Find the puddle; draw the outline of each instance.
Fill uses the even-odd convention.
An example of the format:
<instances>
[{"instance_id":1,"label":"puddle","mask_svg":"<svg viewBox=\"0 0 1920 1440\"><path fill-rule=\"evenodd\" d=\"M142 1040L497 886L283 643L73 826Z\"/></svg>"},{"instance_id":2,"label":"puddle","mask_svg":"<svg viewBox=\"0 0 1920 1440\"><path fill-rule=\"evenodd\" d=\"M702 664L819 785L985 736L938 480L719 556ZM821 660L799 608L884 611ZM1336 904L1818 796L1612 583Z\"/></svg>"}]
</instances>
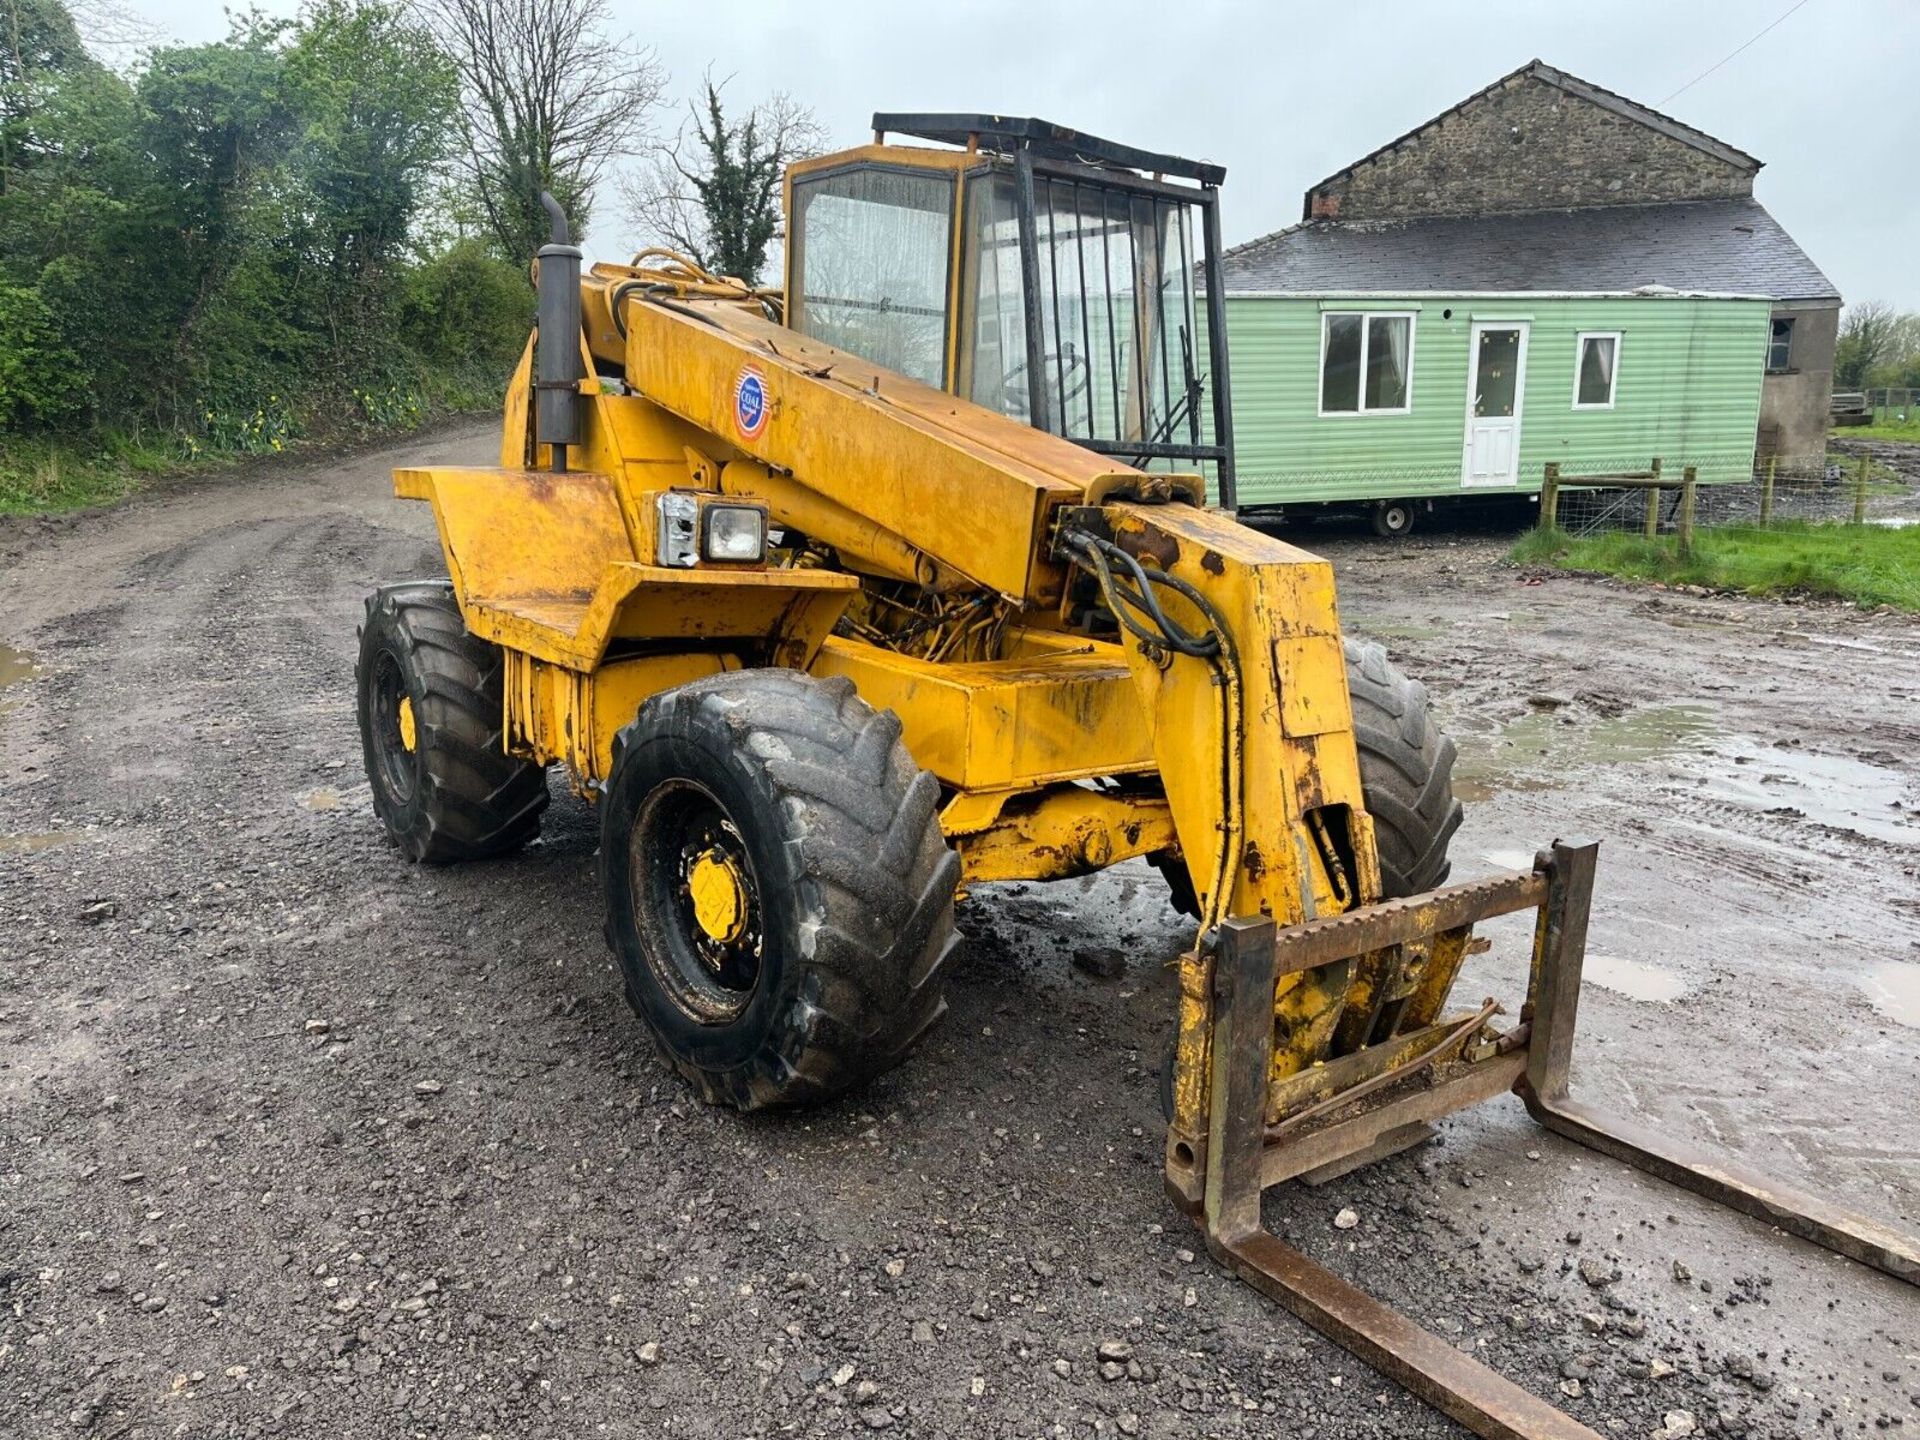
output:
<instances>
[{"instance_id":1,"label":"puddle","mask_svg":"<svg viewBox=\"0 0 1920 1440\"><path fill-rule=\"evenodd\" d=\"M1661 967L1644 962L1589 954L1585 960L1582 978L1630 999L1650 1003L1672 1003L1687 993L1687 985L1680 976Z\"/></svg>"},{"instance_id":2,"label":"puddle","mask_svg":"<svg viewBox=\"0 0 1920 1440\"><path fill-rule=\"evenodd\" d=\"M297 792L292 797L296 805L310 812L360 811L367 807L371 798L370 786L364 783L343 788L331 785L321 785Z\"/></svg>"},{"instance_id":3,"label":"puddle","mask_svg":"<svg viewBox=\"0 0 1920 1440\"><path fill-rule=\"evenodd\" d=\"M1465 802L1482 801L1499 792L1550 789L1562 783L1569 772L1599 766L1636 763L1701 748L1716 729L1715 711L1707 705L1680 704L1642 708L1618 716L1584 720L1576 710L1570 721L1559 707L1523 715L1491 737L1455 736L1462 751L1455 772L1455 795Z\"/></svg>"},{"instance_id":4,"label":"puddle","mask_svg":"<svg viewBox=\"0 0 1920 1440\"><path fill-rule=\"evenodd\" d=\"M1878 1013L1900 1024L1920 1028L1920 965L1899 961L1886 961L1873 966L1862 979L1870 1003Z\"/></svg>"},{"instance_id":5,"label":"puddle","mask_svg":"<svg viewBox=\"0 0 1920 1440\"><path fill-rule=\"evenodd\" d=\"M1852 758L1785 749L1740 739L1721 749L1702 789L1706 795L1771 815L1795 818L1897 844L1920 845L1920 781L1893 769Z\"/></svg>"},{"instance_id":6,"label":"puddle","mask_svg":"<svg viewBox=\"0 0 1920 1440\"><path fill-rule=\"evenodd\" d=\"M4 691L8 686L34 678L40 671L30 655L0 642L0 692ZM0 713L11 707L0 702Z\"/></svg>"},{"instance_id":7,"label":"puddle","mask_svg":"<svg viewBox=\"0 0 1920 1440\"><path fill-rule=\"evenodd\" d=\"M83 839L82 832L58 831L35 834L13 835L0 834L0 854L13 853L35 853Z\"/></svg>"},{"instance_id":8,"label":"puddle","mask_svg":"<svg viewBox=\"0 0 1920 1440\"><path fill-rule=\"evenodd\" d=\"M1532 852L1517 849L1511 850L1504 849L1486 852L1482 858L1488 863L1505 870L1532 871L1535 857ZM1456 795L1459 795L1459 788L1456 784Z\"/></svg>"},{"instance_id":9,"label":"puddle","mask_svg":"<svg viewBox=\"0 0 1920 1440\"><path fill-rule=\"evenodd\" d=\"M38 668L29 654L0 643L0 687L34 677L38 672Z\"/></svg>"}]
</instances>

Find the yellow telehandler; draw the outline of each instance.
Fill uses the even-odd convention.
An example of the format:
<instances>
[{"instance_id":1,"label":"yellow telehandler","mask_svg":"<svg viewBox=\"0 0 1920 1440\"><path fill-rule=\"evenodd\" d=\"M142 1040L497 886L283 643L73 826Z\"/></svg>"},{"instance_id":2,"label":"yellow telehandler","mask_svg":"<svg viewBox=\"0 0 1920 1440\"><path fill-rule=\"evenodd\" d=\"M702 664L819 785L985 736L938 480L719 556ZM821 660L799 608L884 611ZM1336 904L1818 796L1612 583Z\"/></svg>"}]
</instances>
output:
<instances>
[{"instance_id":1,"label":"yellow telehandler","mask_svg":"<svg viewBox=\"0 0 1920 1440\"><path fill-rule=\"evenodd\" d=\"M786 178L785 286L761 292L663 251L582 271L559 206L537 266L538 326L510 386L499 467L400 469L396 493L433 505L449 579L386 586L368 600L357 673L359 719L377 815L407 858L431 864L504 855L537 833L553 764L599 806L606 930L631 1002L668 1060L705 1099L743 1108L821 1101L899 1062L941 1014L957 887L974 882L1057 879L1144 857L1197 926L1177 969L1165 1175L1223 1262L1483 1436L1590 1436L1583 1427L1319 1269L1261 1229L1262 1187L1333 1174L1409 1146L1449 1111L1516 1088L1544 1124L1883 1269L1920 1277L1920 1246L1583 1110L1566 1086L1596 848L1556 843L1526 872L1440 889L1460 811L1425 695L1374 647L1342 640L1329 564L1237 522L1226 331L1218 286L1220 167L1127 147L1036 120L984 115L876 115L873 144L795 164ZM1498 1006L1446 1009L1478 919L1537 911L1527 1006L1502 1028Z\"/></svg>"}]
</instances>

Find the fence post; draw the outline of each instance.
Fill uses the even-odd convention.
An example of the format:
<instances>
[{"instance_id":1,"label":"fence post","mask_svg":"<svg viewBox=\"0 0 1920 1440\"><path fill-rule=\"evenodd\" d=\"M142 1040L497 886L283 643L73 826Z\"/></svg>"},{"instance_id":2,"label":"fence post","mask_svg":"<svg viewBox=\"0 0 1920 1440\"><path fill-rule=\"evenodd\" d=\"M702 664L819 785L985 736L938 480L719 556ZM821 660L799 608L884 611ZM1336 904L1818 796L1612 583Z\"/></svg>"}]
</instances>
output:
<instances>
[{"instance_id":1,"label":"fence post","mask_svg":"<svg viewBox=\"0 0 1920 1440\"><path fill-rule=\"evenodd\" d=\"M1770 525L1773 511L1775 480L1778 456L1776 452L1768 456L1761 500L1760 517L1760 524L1763 529Z\"/></svg>"},{"instance_id":2,"label":"fence post","mask_svg":"<svg viewBox=\"0 0 1920 1440\"><path fill-rule=\"evenodd\" d=\"M1659 484L1662 471L1662 460L1656 456L1651 463L1651 476L1653 484L1644 492L1647 498L1646 502L1644 535L1649 541L1654 540L1658 535L1659 512L1662 491Z\"/></svg>"},{"instance_id":3,"label":"fence post","mask_svg":"<svg viewBox=\"0 0 1920 1440\"><path fill-rule=\"evenodd\" d=\"M1682 557L1689 556L1693 545L1695 501L1697 470L1694 465L1684 467L1679 520L1679 550Z\"/></svg>"},{"instance_id":4,"label":"fence post","mask_svg":"<svg viewBox=\"0 0 1920 1440\"><path fill-rule=\"evenodd\" d=\"M1867 490L1869 471L1869 452L1864 449L1860 457L1855 487L1853 515L1853 524L1865 524L1867 507Z\"/></svg>"},{"instance_id":5,"label":"fence post","mask_svg":"<svg viewBox=\"0 0 1920 1440\"><path fill-rule=\"evenodd\" d=\"M1540 505L1540 528L1551 531L1557 529L1557 504L1560 467L1558 462L1546 462Z\"/></svg>"}]
</instances>

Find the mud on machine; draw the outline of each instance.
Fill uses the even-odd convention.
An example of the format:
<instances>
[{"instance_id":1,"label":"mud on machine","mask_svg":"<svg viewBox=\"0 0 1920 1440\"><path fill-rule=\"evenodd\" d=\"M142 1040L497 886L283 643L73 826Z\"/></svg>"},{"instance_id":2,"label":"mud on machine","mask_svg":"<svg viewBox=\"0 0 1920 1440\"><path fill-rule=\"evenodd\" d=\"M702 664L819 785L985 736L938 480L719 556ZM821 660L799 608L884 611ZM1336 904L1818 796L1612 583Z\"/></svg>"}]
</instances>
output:
<instances>
[{"instance_id":1,"label":"mud on machine","mask_svg":"<svg viewBox=\"0 0 1920 1440\"><path fill-rule=\"evenodd\" d=\"M1025 118L878 114L872 144L795 164L786 178L786 284L760 291L663 250L585 270L558 206L538 264L538 326L507 393L500 466L401 469L395 492L432 504L449 578L388 585L369 598L358 667L358 711L376 811L407 858L437 864L507 854L537 833L553 764L599 808L606 926L631 1002L674 1067L707 1100L746 1109L824 1100L899 1062L942 1012L956 888L972 881L1061 879L1144 856L1196 927L1177 970L1165 1182L1222 1263L1482 1436L1587 1436L1588 1430L1313 1264L1261 1228L1264 1187L1330 1175L1406 1148L1449 1111L1514 1090L1550 1128L1890 1273L1920 1281L1920 1246L1579 1106L1566 1088L1597 849L1556 842L1526 871L1447 888L1453 746L1434 728L1423 689L1340 631L1329 564L1237 522L1223 298L1195 282L1218 268L1221 169ZM1528 1000L1518 1016L1447 1005L1479 920L1535 912Z\"/></svg>"}]
</instances>

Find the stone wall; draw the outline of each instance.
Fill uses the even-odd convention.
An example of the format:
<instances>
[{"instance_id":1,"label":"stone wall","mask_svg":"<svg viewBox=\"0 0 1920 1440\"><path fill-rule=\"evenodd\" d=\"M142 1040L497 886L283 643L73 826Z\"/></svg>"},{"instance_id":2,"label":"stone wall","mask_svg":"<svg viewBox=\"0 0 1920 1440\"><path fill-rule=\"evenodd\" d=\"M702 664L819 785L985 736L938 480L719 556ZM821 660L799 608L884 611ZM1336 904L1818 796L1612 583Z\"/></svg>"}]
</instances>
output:
<instances>
[{"instance_id":1,"label":"stone wall","mask_svg":"<svg viewBox=\"0 0 1920 1440\"><path fill-rule=\"evenodd\" d=\"M1519 75L1308 194L1308 213L1317 219L1372 220L1743 197L1751 195L1753 173L1533 76Z\"/></svg>"},{"instance_id":2,"label":"stone wall","mask_svg":"<svg viewBox=\"0 0 1920 1440\"><path fill-rule=\"evenodd\" d=\"M1766 373L1763 383L1758 442L1760 455L1776 454L1785 462L1812 462L1824 454L1828 430L1839 316L1839 306L1775 304L1773 317L1794 319L1788 369Z\"/></svg>"}]
</instances>

